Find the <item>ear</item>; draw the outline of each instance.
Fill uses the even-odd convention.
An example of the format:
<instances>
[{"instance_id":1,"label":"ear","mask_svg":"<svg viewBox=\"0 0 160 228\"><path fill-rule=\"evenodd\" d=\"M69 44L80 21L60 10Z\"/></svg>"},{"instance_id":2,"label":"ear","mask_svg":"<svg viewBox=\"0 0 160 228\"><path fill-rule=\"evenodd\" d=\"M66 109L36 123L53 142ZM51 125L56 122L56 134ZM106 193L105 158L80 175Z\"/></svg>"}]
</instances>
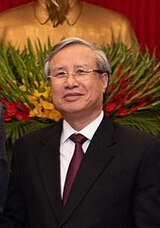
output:
<instances>
[{"instance_id":1,"label":"ear","mask_svg":"<svg viewBox=\"0 0 160 228\"><path fill-rule=\"evenodd\" d=\"M107 88L108 84L108 74L107 73L103 73L101 76L102 84L103 88L103 92L105 92Z\"/></svg>"}]
</instances>

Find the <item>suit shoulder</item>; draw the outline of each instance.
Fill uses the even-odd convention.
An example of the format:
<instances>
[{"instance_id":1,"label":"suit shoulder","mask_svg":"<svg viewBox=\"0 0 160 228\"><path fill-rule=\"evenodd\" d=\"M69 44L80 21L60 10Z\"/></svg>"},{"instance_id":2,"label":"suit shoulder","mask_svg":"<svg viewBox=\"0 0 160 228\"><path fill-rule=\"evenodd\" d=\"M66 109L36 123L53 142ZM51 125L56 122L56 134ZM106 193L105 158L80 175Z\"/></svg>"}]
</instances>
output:
<instances>
[{"instance_id":1,"label":"suit shoulder","mask_svg":"<svg viewBox=\"0 0 160 228\"><path fill-rule=\"evenodd\" d=\"M116 131L117 133L117 137L121 139L122 140L126 141L129 143L135 142L137 144L144 144L159 143L160 145L160 141L159 138L152 135L143 131L139 130L139 129L128 126L121 125L119 124L115 124Z\"/></svg>"},{"instance_id":2,"label":"suit shoulder","mask_svg":"<svg viewBox=\"0 0 160 228\"><path fill-rule=\"evenodd\" d=\"M48 137L52 134L57 134L57 132L61 131L61 121L59 121L59 122L51 124L51 125L44 127L41 128L37 130L31 131L33 132L28 133L17 140L16 143L17 144L25 142L30 142L39 140L43 140L43 139Z\"/></svg>"}]
</instances>

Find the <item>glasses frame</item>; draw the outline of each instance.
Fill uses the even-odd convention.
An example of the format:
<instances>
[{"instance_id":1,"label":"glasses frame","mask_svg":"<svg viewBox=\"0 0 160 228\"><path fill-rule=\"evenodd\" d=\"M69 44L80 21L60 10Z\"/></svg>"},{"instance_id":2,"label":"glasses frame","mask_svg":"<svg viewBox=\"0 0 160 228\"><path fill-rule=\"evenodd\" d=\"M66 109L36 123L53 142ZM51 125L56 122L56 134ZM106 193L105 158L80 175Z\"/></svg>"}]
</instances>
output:
<instances>
[{"instance_id":1,"label":"glasses frame","mask_svg":"<svg viewBox=\"0 0 160 228\"><path fill-rule=\"evenodd\" d=\"M52 74L47 76L47 78L52 79L56 79L60 80L61 79L65 79L69 77L69 75L76 76L83 76L87 75L91 73L95 73L102 74L104 73L102 72L98 69L88 69L82 70L78 69L77 71L68 71L68 72L64 70L63 71L64 75L59 75L58 77L58 74L54 75Z\"/></svg>"}]
</instances>

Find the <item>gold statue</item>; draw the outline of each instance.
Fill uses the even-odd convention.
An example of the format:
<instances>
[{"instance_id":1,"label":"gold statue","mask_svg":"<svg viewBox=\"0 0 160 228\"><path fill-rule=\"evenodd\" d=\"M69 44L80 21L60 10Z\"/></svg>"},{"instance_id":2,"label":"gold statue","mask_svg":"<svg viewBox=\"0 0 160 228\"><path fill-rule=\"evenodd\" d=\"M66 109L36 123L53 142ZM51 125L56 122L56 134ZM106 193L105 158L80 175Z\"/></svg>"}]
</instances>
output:
<instances>
[{"instance_id":1,"label":"gold statue","mask_svg":"<svg viewBox=\"0 0 160 228\"><path fill-rule=\"evenodd\" d=\"M77 36L81 38L86 39L91 42L98 44L108 44L112 42L122 42L130 47L135 39L135 34L129 21L126 17L119 13L106 8L100 7L93 4L88 3L78 0L35 0L35 1L21 6L10 9L0 13L0 42L7 46L9 44L10 44L21 50L26 46L28 37L32 42L37 42L38 38L42 45L46 43L49 37L53 44L58 42L63 38L73 36Z\"/></svg>"}]
</instances>

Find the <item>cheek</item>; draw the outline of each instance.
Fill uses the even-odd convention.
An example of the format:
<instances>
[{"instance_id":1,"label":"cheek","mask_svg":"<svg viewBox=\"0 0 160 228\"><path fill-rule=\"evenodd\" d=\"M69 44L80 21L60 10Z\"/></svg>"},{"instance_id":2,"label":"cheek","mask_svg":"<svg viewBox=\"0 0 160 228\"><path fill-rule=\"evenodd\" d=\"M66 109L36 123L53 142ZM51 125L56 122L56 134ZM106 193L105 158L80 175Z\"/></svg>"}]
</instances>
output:
<instances>
[{"instance_id":1,"label":"cheek","mask_svg":"<svg viewBox=\"0 0 160 228\"><path fill-rule=\"evenodd\" d=\"M58 86L52 84L52 89L51 87L52 92L51 93L53 102L55 102L61 98L62 94L62 88L61 88Z\"/></svg>"},{"instance_id":2,"label":"cheek","mask_svg":"<svg viewBox=\"0 0 160 228\"><path fill-rule=\"evenodd\" d=\"M100 95L104 93L104 87L102 82L98 80L96 81L94 82L96 83L91 84L89 88L89 92L93 95L91 96L95 96L93 97Z\"/></svg>"},{"instance_id":3,"label":"cheek","mask_svg":"<svg viewBox=\"0 0 160 228\"><path fill-rule=\"evenodd\" d=\"M52 80L51 83L51 88L52 94L55 93L53 94L58 93L62 90L62 85L61 87L58 83L56 84L55 82L54 84Z\"/></svg>"}]
</instances>

